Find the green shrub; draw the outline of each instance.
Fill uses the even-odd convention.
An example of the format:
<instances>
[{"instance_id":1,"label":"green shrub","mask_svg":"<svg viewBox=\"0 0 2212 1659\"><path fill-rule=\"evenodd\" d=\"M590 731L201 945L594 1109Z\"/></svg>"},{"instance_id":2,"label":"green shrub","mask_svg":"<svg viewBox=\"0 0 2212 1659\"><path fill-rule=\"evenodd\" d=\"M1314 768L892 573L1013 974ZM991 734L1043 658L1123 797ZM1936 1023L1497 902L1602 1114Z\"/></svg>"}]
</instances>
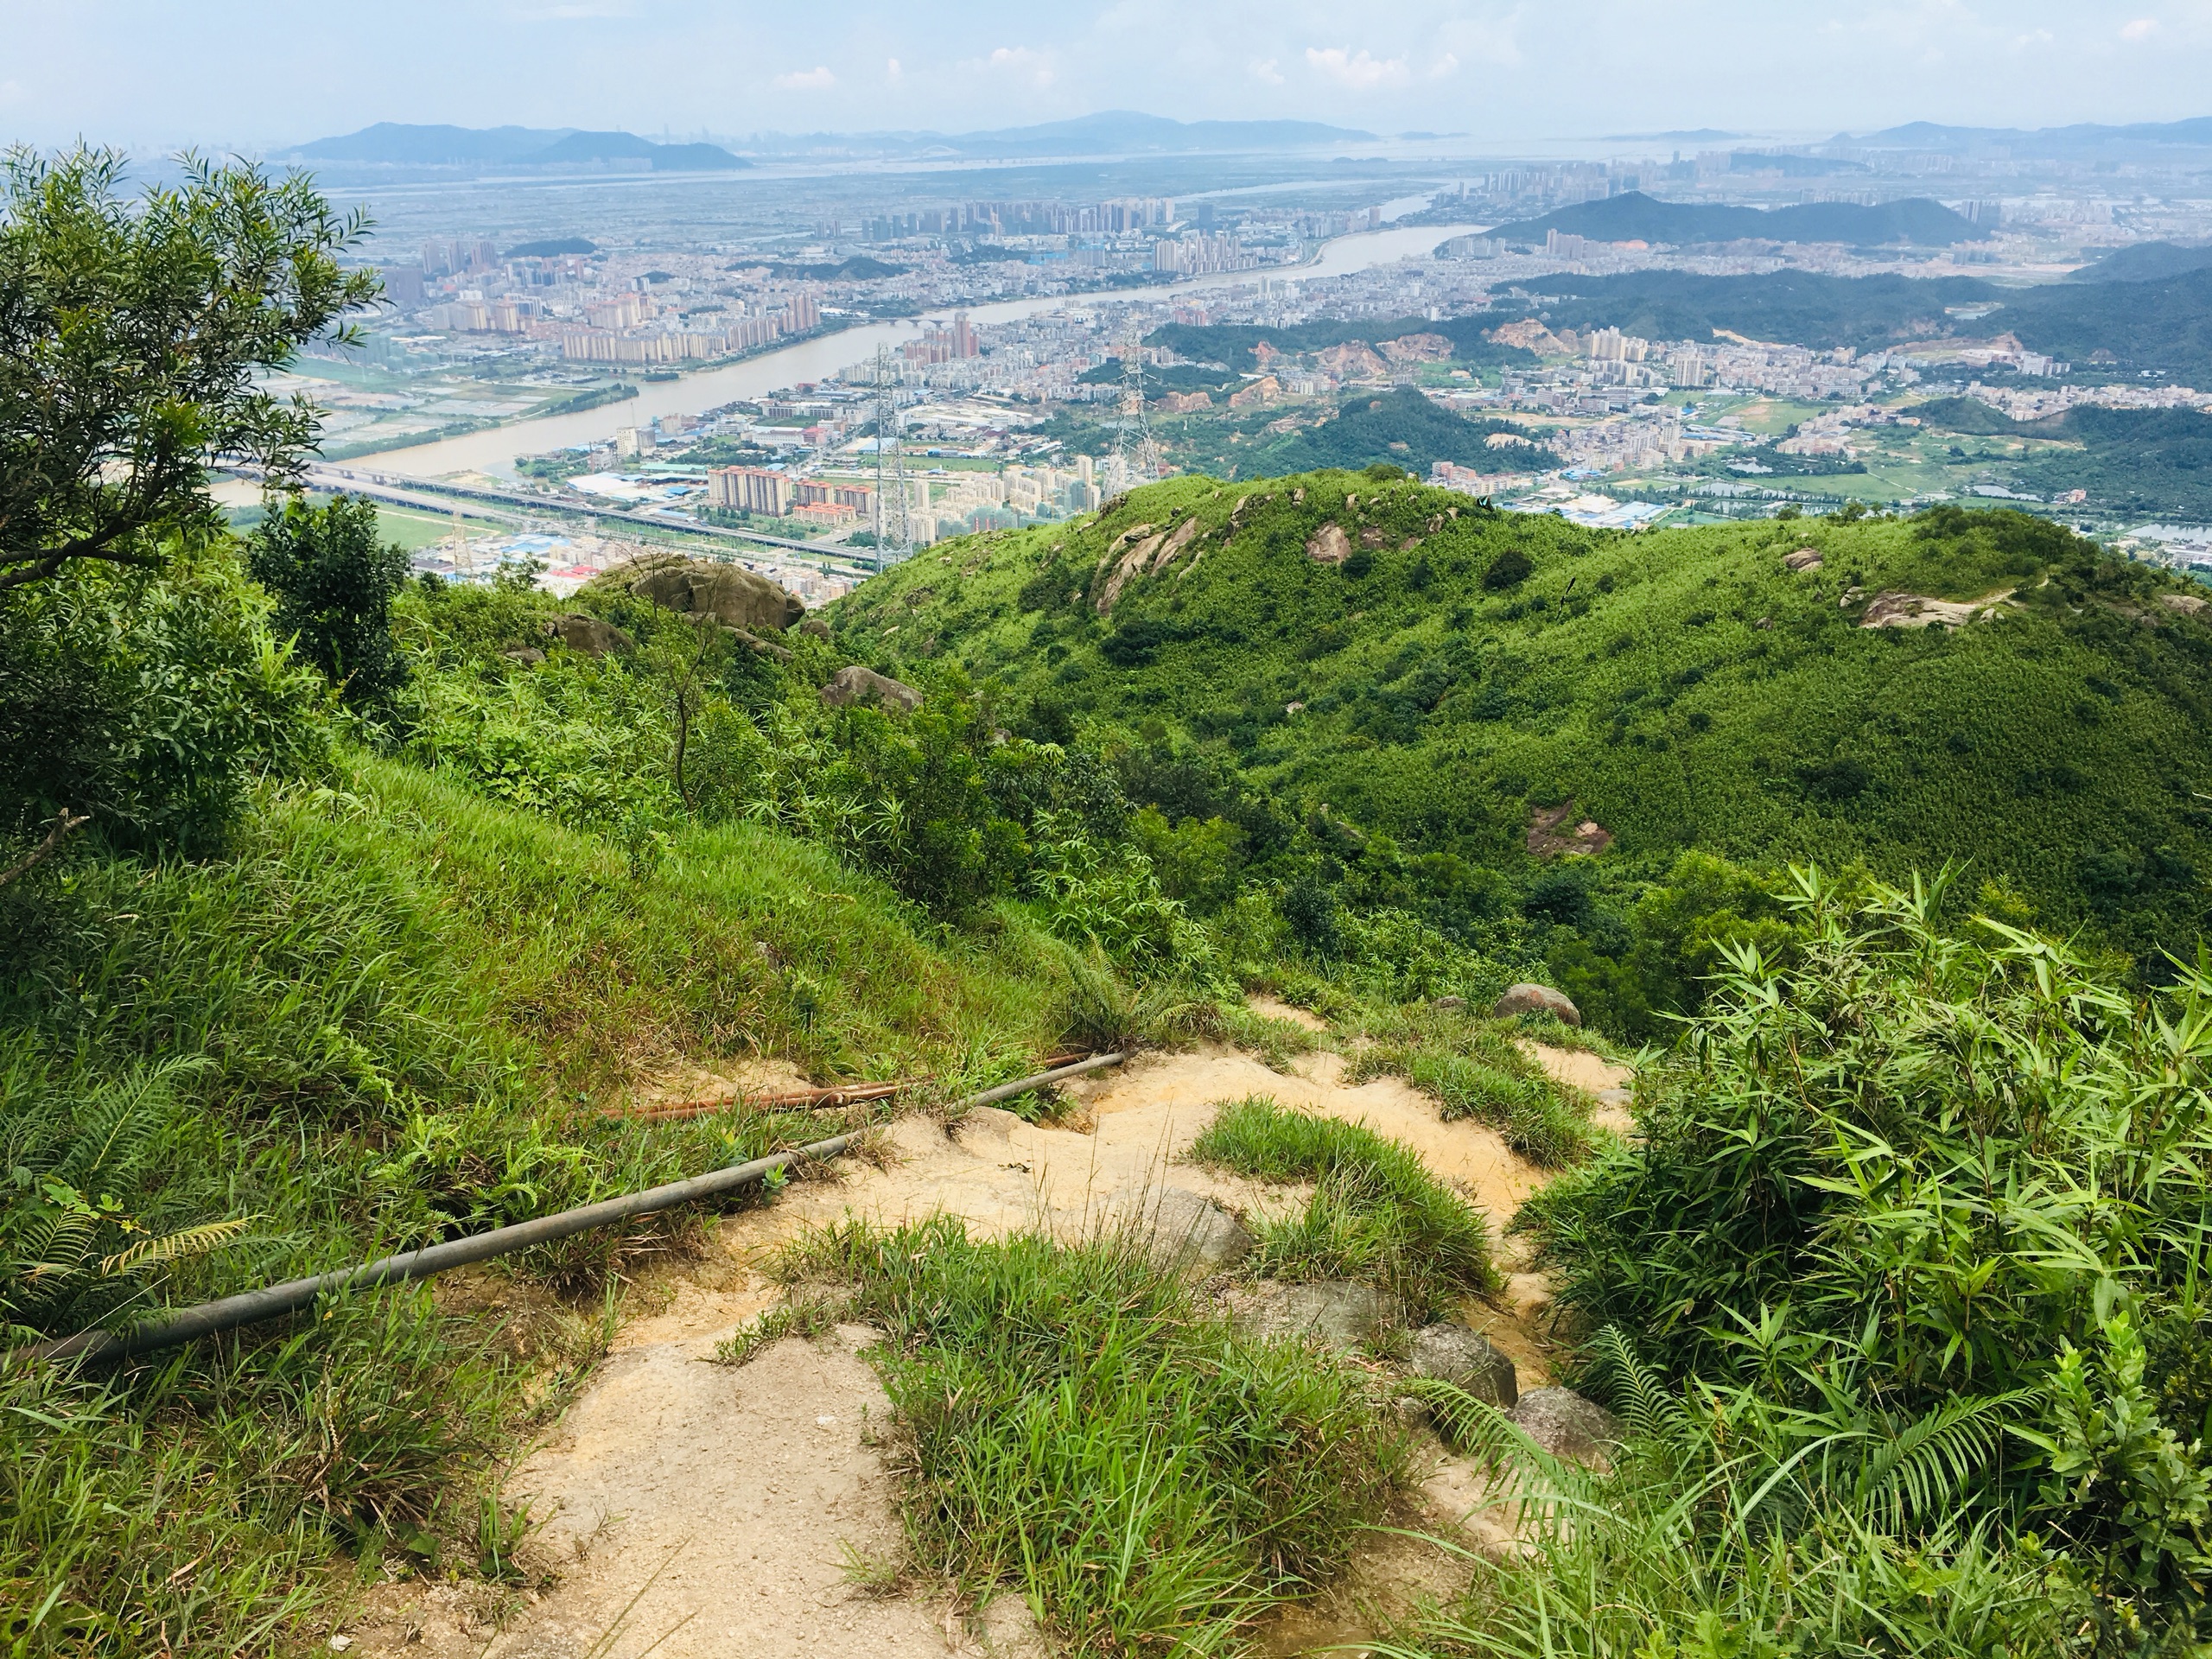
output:
<instances>
[{"instance_id":1,"label":"green shrub","mask_svg":"<svg viewBox=\"0 0 2212 1659\"><path fill-rule=\"evenodd\" d=\"M320 683L269 632L267 598L245 581L231 543L219 540L170 549L164 573L79 564L60 577L0 593L0 833L20 834L67 806L92 817L93 831L117 845L197 854L218 848L244 812L256 777L311 770L327 756L329 738Z\"/></svg>"},{"instance_id":2,"label":"green shrub","mask_svg":"<svg viewBox=\"0 0 2212 1659\"><path fill-rule=\"evenodd\" d=\"M2139 1003L2065 947L1994 922L1961 940L1937 926L1944 882L1862 899L1808 871L1796 877L1797 966L1783 969L1740 948L1680 1060L1639 1084L1641 1144L1620 1147L1537 1195L1529 1211L1571 1309L1629 1332L1666 1375L1740 1393L1778 1425L1891 1440L1911 1421L1951 1416L1989 1424L1986 1443L1957 1451L1945 1491L1960 1529L2031 1527L2057 1544L2116 1629L2138 1611L2171 1637L2205 1618L2212 1534L2193 1354L2212 1326L2202 1296L2212 1133L2212 957L2173 966L2173 988ZM2158 1370L2137 1330L2158 1330ZM2160 1418L2168 1399L2186 1403L2179 1423Z\"/></svg>"},{"instance_id":3,"label":"green shrub","mask_svg":"<svg viewBox=\"0 0 2212 1659\"><path fill-rule=\"evenodd\" d=\"M339 496L320 509L294 496L255 528L245 542L247 569L278 601L273 625L278 634L296 638L296 650L329 680L350 706L379 710L405 677L406 667L391 632L391 607L408 577L409 556L397 545L378 543L377 508L367 499Z\"/></svg>"}]
</instances>

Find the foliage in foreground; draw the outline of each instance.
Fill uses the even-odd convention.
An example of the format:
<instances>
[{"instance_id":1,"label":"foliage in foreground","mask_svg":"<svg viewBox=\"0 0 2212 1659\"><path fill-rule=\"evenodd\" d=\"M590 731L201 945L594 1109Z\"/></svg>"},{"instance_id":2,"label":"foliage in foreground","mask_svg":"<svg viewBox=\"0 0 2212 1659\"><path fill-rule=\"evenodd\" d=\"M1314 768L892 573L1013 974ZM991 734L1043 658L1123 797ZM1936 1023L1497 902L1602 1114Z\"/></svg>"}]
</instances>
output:
<instances>
[{"instance_id":1,"label":"foliage in foreground","mask_svg":"<svg viewBox=\"0 0 2212 1659\"><path fill-rule=\"evenodd\" d=\"M970 1240L958 1218L943 1217L887 1232L855 1221L804 1240L785 1262L793 1276L835 1276L855 1286L852 1315L887 1332L877 1362L905 1429L907 1534L920 1564L979 1599L1011 1587L1077 1652L1217 1655L1237 1652L1240 1631L1271 1603L1315 1587L1344 1563L1359 1529L1379 1515L1396 1471L1401 1446L1366 1400L1359 1378L1295 1347L1248 1344L1193 1307L1189 1288L1133 1234L1064 1247L1033 1235L990 1243Z\"/></svg>"},{"instance_id":2,"label":"foliage in foreground","mask_svg":"<svg viewBox=\"0 0 2212 1659\"><path fill-rule=\"evenodd\" d=\"M1010 931L988 948L925 937L885 892L817 851L742 823L684 832L641 878L615 845L480 798L408 766L350 755L341 787L258 789L220 861L148 863L86 852L0 896L0 1316L11 1342L61 1334L594 1200L817 1138L817 1123L741 1112L650 1127L598 1111L683 1061L774 1051L828 1072L1020 1076L1050 1039L1052 944ZM405 1298L372 1341L346 1316L254 1331L236 1344L201 1344L98 1385L43 1374L17 1383L0 1416L0 1602L54 1611L19 1651L72 1652L61 1609L117 1632L131 1651L187 1630L212 1650L266 1649L346 1590L333 1554L473 1535L475 1461L524 1415L561 1356L533 1339L524 1370L491 1368L474 1344ZM675 1214L660 1223L581 1236L501 1268L567 1296L587 1297L641 1258L689 1247L698 1217Z\"/></svg>"},{"instance_id":3,"label":"foliage in foreground","mask_svg":"<svg viewBox=\"0 0 2212 1659\"><path fill-rule=\"evenodd\" d=\"M1533 1221L1572 1308L1625 1333L1656 1371L1633 1374L1618 1343L1610 1368L1624 1403L1675 1424L1664 1378L1700 1426L1673 1452L1647 1435L1640 1457L1689 1458L1675 1519L1627 1488L1621 1527L1665 1526L1621 1551L1658 1546L1667 1527L1728 1554L1698 1598L1654 1605L1645 1625L1676 1643L1744 1639L1788 1570L1829 1560L1836 1573L1957 1580L1974 1596L2028 1594L2020 1574L2050 1573L2106 1650L2188 1650L2212 1637L2212 1491L2204 1440L2212 1419L2212 1317L2203 1299L2212 1226L2212 960L2177 968L2172 989L2139 1004L2057 944L1991 923L1977 944L1935 926L1939 892L1876 890L1861 903L1808 872L1795 904L1808 925L1800 965L1785 972L1743 950L1680 1062L1643 1085L1641 1140L1564 1177L1533 1202ZM1618 1529L1587 1525L1563 1547L1559 1572L1580 1571ZM1568 1649L1595 1652L1615 1616L1592 1608ZM1729 1518L1770 1482L1755 1519Z\"/></svg>"},{"instance_id":4,"label":"foliage in foreground","mask_svg":"<svg viewBox=\"0 0 2212 1659\"><path fill-rule=\"evenodd\" d=\"M1287 1280L1357 1279L1390 1291L1415 1324L1438 1316L1461 1294L1494 1288L1498 1280L1489 1257L1487 1230L1480 1212L1429 1172L1416 1152L1366 1127L1282 1107L1267 1096L1224 1103L1191 1147L1191 1158L1270 1182L1313 1181L1316 1190L1303 1211L1287 1219L1262 1221L1252 1265L1264 1275Z\"/></svg>"},{"instance_id":5,"label":"foliage in foreground","mask_svg":"<svg viewBox=\"0 0 2212 1659\"><path fill-rule=\"evenodd\" d=\"M1464 1598L1371 1649L1393 1659L2000 1659L2154 1649L2122 1618L2099 1630L2099 1609L2067 1559L1990 1516L1953 1512L1966 1471L1986 1462L2003 1437L1987 1414L1941 1409L1891 1435L1780 1412L1754 1389L1700 1389L1677 1395L1610 1332L1592 1372L1625 1413L1629 1439L1605 1472L1548 1458L1491 1407L1438 1382L1421 1389L1460 1443L1485 1455L1501 1472L1497 1503L1528 1551L1500 1559L1469 1556L1472 1581ZM2156 1609L2127 1610L2155 1624Z\"/></svg>"}]
</instances>

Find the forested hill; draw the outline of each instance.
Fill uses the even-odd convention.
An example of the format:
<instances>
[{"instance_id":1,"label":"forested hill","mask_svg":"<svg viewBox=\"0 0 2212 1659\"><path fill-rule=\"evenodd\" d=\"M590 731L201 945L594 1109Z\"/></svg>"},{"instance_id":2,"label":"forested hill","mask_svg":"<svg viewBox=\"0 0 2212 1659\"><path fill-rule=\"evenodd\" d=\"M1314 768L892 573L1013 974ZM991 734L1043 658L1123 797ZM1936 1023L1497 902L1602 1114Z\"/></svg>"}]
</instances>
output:
<instances>
[{"instance_id":1,"label":"forested hill","mask_svg":"<svg viewBox=\"0 0 2212 1659\"><path fill-rule=\"evenodd\" d=\"M2183 947L2203 927L2212 850L2212 621L2183 585L2149 568L2113 561L2047 520L1945 508L1916 520L1809 520L1629 535L1581 531L1552 517L1498 516L1378 467L1227 486L1194 477L1140 490L1078 524L974 537L934 549L858 591L836 611L840 643L896 673L948 658L998 682L1003 718L1046 737L1087 721L1115 723L1189 763L1159 776L1232 775L1294 820L1319 814L1471 868L1526 870L1535 815L1572 804L1565 825L1592 820L1611 837L1588 872L1659 874L1685 848L1751 861L1863 861L1891 877L1966 859L2053 923L2088 923L2139 952ZM1890 594L1987 601L1993 611L1957 626L1868 626L1900 604ZM1211 797L1161 787L1161 804L1205 819ZM1802 547L1822 555L1817 569L1793 573L1783 559Z\"/></svg>"},{"instance_id":2,"label":"forested hill","mask_svg":"<svg viewBox=\"0 0 2212 1659\"><path fill-rule=\"evenodd\" d=\"M1552 229L1605 241L1637 240L1685 245L1750 239L1871 246L1899 244L1939 246L1988 238L1990 232L1936 200L1918 197L1872 207L1844 202L1822 202L1765 209L1738 205L1666 201L1636 191L1573 205L1539 218L1501 226L1493 234L1516 245L1541 244Z\"/></svg>"},{"instance_id":3,"label":"forested hill","mask_svg":"<svg viewBox=\"0 0 2212 1659\"><path fill-rule=\"evenodd\" d=\"M1647 270L1602 276L1547 276L1545 315L1554 328L1611 326L1654 340L1707 339L1721 328L1769 341L1869 351L1936 337L1986 338L2009 333L2031 349L2088 368L2093 362L2114 372L2154 369L2188 385L2212 382L2212 269L2196 269L2153 278L2053 283L2019 289L1964 277L1840 277L1793 270L1751 276L1707 276L1681 271ZM1970 307L1970 320L1951 315Z\"/></svg>"}]
</instances>

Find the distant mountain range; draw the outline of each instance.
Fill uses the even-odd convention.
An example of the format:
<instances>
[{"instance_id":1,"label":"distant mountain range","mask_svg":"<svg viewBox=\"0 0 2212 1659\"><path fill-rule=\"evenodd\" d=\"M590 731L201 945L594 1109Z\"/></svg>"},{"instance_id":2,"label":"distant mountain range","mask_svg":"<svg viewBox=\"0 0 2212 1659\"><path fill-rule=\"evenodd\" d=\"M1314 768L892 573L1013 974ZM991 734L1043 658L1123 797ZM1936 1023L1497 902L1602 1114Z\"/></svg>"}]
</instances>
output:
<instances>
[{"instance_id":1,"label":"distant mountain range","mask_svg":"<svg viewBox=\"0 0 2212 1659\"><path fill-rule=\"evenodd\" d=\"M887 131L858 134L756 134L741 147L760 156L842 156L925 159L1025 159L1121 154L1183 155L1313 149L1374 141L1374 133L1301 120L1184 122L1133 111L1113 111L1039 125L951 135L933 131ZM743 167L753 163L721 146L709 143L659 144L630 133L505 126L485 130L385 122L343 137L318 139L283 153L278 159L375 166L461 168L593 165L632 160L656 170L693 171Z\"/></svg>"},{"instance_id":2,"label":"distant mountain range","mask_svg":"<svg viewBox=\"0 0 2212 1659\"><path fill-rule=\"evenodd\" d=\"M2151 241L2119 249L2069 273L2068 280L2076 282L2161 282L2212 266L2212 246L2179 245L2163 241Z\"/></svg>"},{"instance_id":3,"label":"distant mountain range","mask_svg":"<svg viewBox=\"0 0 2212 1659\"><path fill-rule=\"evenodd\" d=\"M2060 158L2082 154L2212 147L2212 117L2171 122L2113 125L2089 124L2032 130L1968 127L1917 122L1862 136L1839 133L1831 145L1867 149L1919 150L1959 155L2002 153L2017 157Z\"/></svg>"},{"instance_id":4,"label":"distant mountain range","mask_svg":"<svg viewBox=\"0 0 2212 1659\"><path fill-rule=\"evenodd\" d=\"M652 170L696 171L741 168L752 163L711 143L660 144L626 131L537 130L512 126L478 130L451 126L379 123L350 135L314 141L287 153L285 159L404 166L593 166L632 161Z\"/></svg>"},{"instance_id":5,"label":"distant mountain range","mask_svg":"<svg viewBox=\"0 0 2212 1659\"><path fill-rule=\"evenodd\" d=\"M1491 234L1512 243L1541 243L1551 230L1608 242L1640 241L1681 245L1753 239L1872 247L1900 243L1935 247L1985 238L1991 233L1935 200L1916 198L1872 207L1847 203L1818 203L1767 209L1738 206L1669 202L1637 191L1572 206L1540 218L1502 226Z\"/></svg>"}]
</instances>

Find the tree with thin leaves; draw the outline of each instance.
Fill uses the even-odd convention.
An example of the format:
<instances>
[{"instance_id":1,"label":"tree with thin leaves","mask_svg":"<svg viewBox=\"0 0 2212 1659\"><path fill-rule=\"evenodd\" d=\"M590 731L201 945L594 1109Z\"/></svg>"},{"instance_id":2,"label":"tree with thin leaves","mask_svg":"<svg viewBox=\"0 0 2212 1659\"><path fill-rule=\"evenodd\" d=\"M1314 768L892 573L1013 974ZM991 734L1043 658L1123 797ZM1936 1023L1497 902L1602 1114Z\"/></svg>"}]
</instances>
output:
<instances>
[{"instance_id":1,"label":"tree with thin leaves","mask_svg":"<svg viewBox=\"0 0 2212 1659\"><path fill-rule=\"evenodd\" d=\"M316 337L352 338L346 315L376 300L376 275L339 263L367 228L361 214L337 215L304 175L273 179L258 167L184 158L184 182L128 194L120 153L82 149L49 158L20 147L0 157L0 591L53 578L79 560L156 567L162 537L213 518L207 472L219 458L254 465L277 480L294 476L317 435L318 414L304 398L279 399L261 381Z\"/></svg>"}]
</instances>

